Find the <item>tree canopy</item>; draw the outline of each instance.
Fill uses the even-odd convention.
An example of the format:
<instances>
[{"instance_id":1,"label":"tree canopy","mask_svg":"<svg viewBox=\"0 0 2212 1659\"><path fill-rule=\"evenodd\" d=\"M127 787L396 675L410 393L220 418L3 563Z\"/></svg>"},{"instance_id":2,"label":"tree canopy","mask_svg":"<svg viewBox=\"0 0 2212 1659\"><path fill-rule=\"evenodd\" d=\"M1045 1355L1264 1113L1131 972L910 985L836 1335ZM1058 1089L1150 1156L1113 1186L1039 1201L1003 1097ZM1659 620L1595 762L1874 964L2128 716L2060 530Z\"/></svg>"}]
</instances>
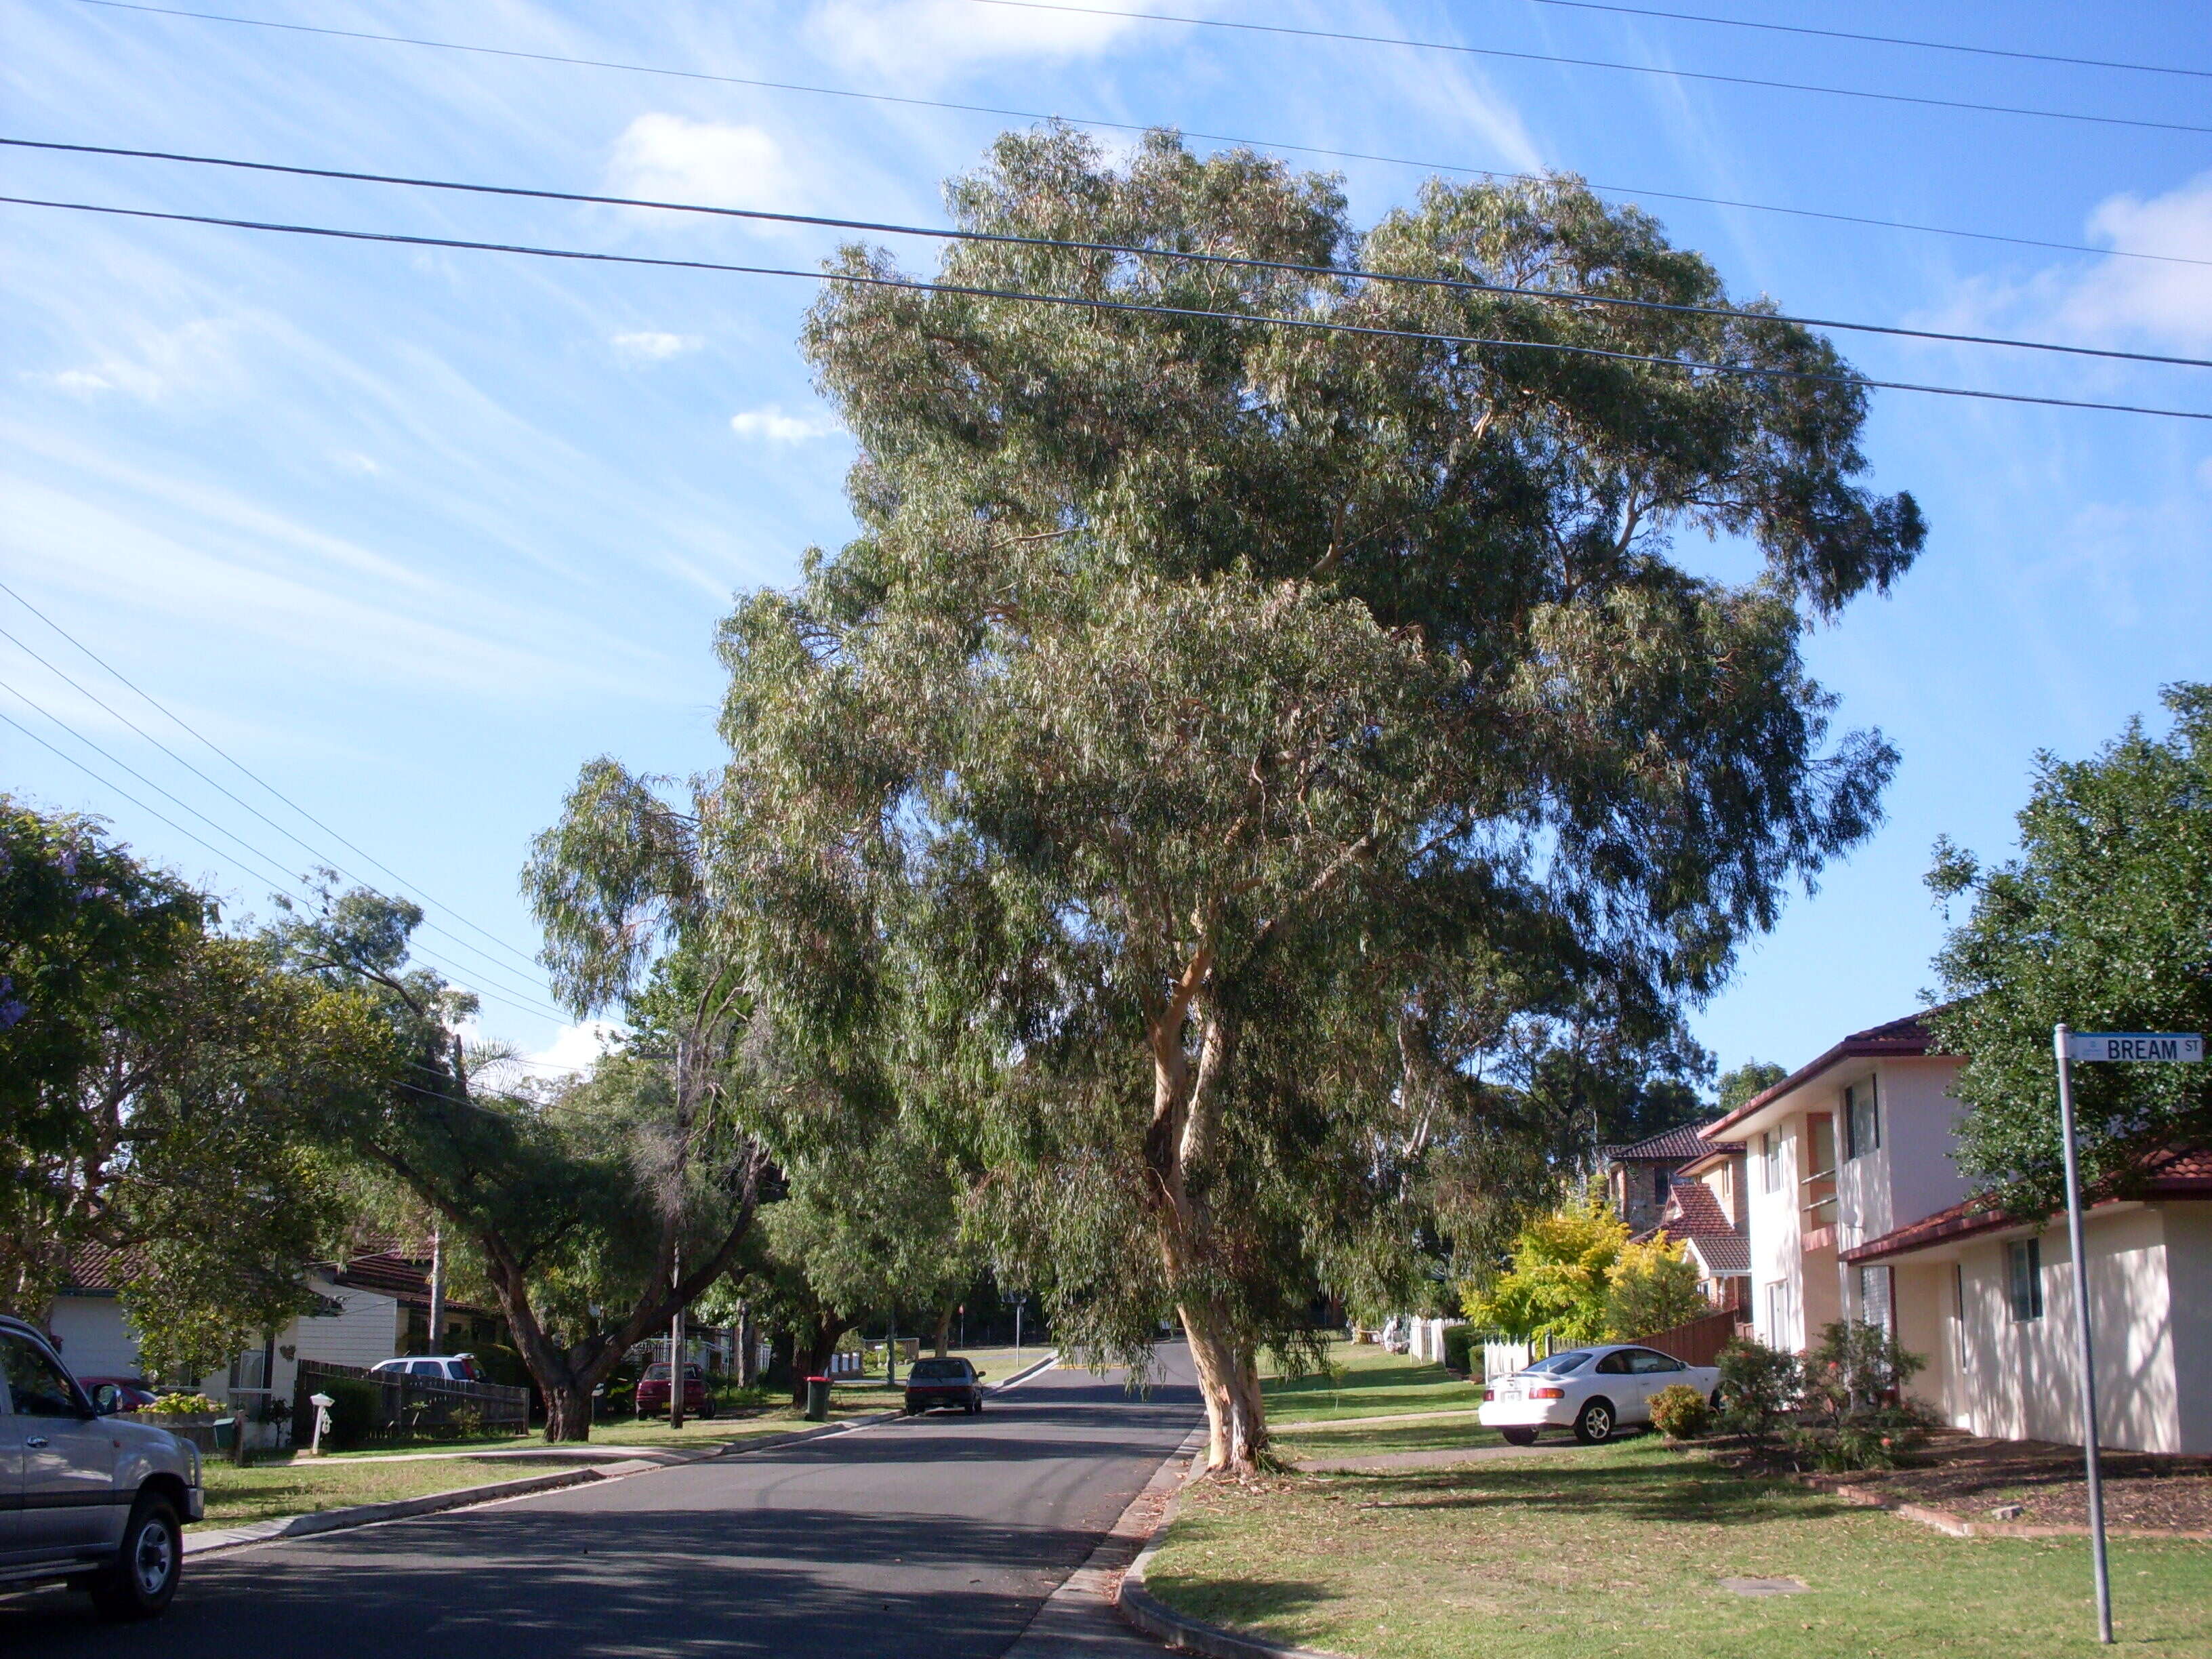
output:
<instances>
[{"instance_id":1,"label":"tree canopy","mask_svg":"<svg viewBox=\"0 0 2212 1659\"><path fill-rule=\"evenodd\" d=\"M1966 1057L1954 1091L1964 1104L1957 1155L1966 1173L2027 1212L2044 1213L2059 1200L2062 1182L2052 1028L2062 1021L2079 1030L2212 1030L2212 685L2179 684L2163 694L2174 723L2166 738L2152 738L2137 720L2093 758L2072 763L2039 753L2029 800L2019 815L2019 856L1988 867L1947 840L1938 842L1928 883L1941 899L1968 905L1936 961L1946 1003L1925 1018L1941 1045ZM2140 1064L2076 1066L2075 1091L2086 1179L2124 1185L2145 1153L2212 1143L2212 1078L2203 1065Z\"/></svg>"},{"instance_id":2,"label":"tree canopy","mask_svg":"<svg viewBox=\"0 0 2212 1659\"><path fill-rule=\"evenodd\" d=\"M1710 264L1571 180L1425 189L1419 206L1356 232L1336 184L1243 152L1200 159L1159 133L1119 173L1084 137L1050 131L1009 137L948 195L963 228L1278 260L1321 273L993 243L954 246L940 276L967 289L1024 288L1183 308L1199 316L1042 308L979 294L838 285L811 313L804 348L861 451L850 480L860 533L836 554L812 553L799 587L748 597L725 628L727 837L720 871L768 1022L829 1065L866 1062L958 1132L1018 1239L1056 1265L1061 1334L1133 1357L1169 1305L1180 1309L1209 1404L1215 1466L1247 1465L1266 1440L1255 1352L1297 1335L1311 1296L1408 1190L1409 1159L1483 1128L1433 1115L1481 1097L1424 1085L1504 1048L1517 1027L1580 1017L1655 1023L1723 982L1746 935L1772 924L1786 889L1869 832L1894 757L1876 734L1829 735L1832 705L1799 657L1803 627L1903 573L1925 533L1913 501L1860 485L1863 390L1789 372L1842 373L1832 346L1758 304L1733 308ZM1201 313L1225 312L1698 359L1778 374L1705 374L1547 351L1288 329ZM1697 576L1670 556L1681 531L1743 537L1764 556L1763 574L1738 586ZM1490 282L1721 307L1714 315L1545 304L1484 289ZM853 248L842 270L896 279L887 257ZM1361 281L1360 268L1477 285L1414 287Z\"/></svg>"}]
</instances>

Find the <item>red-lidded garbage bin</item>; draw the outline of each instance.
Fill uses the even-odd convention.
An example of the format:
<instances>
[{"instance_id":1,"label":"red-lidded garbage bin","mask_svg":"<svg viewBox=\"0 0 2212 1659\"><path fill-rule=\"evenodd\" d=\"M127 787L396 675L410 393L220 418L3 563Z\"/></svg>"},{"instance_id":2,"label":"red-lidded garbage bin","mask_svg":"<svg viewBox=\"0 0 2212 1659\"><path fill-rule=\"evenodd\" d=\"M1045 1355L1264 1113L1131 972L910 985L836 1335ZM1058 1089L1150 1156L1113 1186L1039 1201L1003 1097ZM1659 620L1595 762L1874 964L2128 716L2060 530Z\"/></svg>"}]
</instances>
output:
<instances>
[{"instance_id":1,"label":"red-lidded garbage bin","mask_svg":"<svg viewBox=\"0 0 2212 1659\"><path fill-rule=\"evenodd\" d=\"M812 1376L806 1378L806 1401L805 1416L807 1420L819 1422L826 1420L830 1407L831 1379L825 1376Z\"/></svg>"}]
</instances>

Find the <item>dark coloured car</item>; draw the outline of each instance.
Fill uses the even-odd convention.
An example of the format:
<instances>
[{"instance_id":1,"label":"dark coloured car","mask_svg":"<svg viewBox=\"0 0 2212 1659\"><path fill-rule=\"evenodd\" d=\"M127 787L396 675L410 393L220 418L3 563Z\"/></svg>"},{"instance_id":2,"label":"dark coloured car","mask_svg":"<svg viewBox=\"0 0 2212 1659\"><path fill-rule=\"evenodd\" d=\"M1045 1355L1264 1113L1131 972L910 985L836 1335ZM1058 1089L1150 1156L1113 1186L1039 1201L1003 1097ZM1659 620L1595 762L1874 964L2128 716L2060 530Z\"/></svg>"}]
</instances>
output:
<instances>
[{"instance_id":1,"label":"dark coloured car","mask_svg":"<svg viewBox=\"0 0 2212 1659\"><path fill-rule=\"evenodd\" d=\"M670 1407L670 1366L665 1363L649 1364L636 1386L635 1407L638 1416L666 1415ZM700 1365L687 1364L684 1368L684 1411L687 1417L711 1419L714 1413Z\"/></svg>"},{"instance_id":2,"label":"dark coloured car","mask_svg":"<svg viewBox=\"0 0 2212 1659\"><path fill-rule=\"evenodd\" d=\"M982 1375L965 1358L954 1358L915 1359L909 1368L905 1382L904 1407L908 1415L935 1408L957 1407L974 1415L982 1409L983 1390L981 1381Z\"/></svg>"}]
</instances>

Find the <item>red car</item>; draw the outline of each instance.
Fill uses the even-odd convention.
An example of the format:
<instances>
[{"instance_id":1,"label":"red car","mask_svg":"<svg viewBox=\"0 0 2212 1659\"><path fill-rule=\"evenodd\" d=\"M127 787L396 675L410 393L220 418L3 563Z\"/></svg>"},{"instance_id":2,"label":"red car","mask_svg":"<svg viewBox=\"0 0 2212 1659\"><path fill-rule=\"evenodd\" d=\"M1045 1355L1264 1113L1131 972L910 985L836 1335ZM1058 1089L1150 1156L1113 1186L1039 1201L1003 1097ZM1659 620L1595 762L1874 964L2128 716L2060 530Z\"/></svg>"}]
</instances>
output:
<instances>
[{"instance_id":1,"label":"red car","mask_svg":"<svg viewBox=\"0 0 2212 1659\"><path fill-rule=\"evenodd\" d=\"M152 1404L156 1397L154 1389L142 1378L111 1376L82 1376L77 1380L97 1408L107 1413L133 1412Z\"/></svg>"},{"instance_id":2,"label":"red car","mask_svg":"<svg viewBox=\"0 0 2212 1659\"><path fill-rule=\"evenodd\" d=\"M648 1364L636 1386L635 1404L638 1417L667 1414L670 1406L670 1366L664 1362ZM700 1366L687 1364L684 1368L684 1413L689 1417L711 1419L714 1414Z\"/></svg>"}]
</instances>

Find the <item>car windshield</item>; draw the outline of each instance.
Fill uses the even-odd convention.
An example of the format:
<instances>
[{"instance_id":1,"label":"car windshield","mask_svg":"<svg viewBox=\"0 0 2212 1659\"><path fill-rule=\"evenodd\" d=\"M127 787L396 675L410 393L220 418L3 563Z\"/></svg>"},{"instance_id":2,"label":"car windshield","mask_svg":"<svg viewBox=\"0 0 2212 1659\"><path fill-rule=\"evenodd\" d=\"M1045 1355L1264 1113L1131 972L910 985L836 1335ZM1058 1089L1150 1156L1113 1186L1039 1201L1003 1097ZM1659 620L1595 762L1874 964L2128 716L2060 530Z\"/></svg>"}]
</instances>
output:
<instances>
[{"instance_id":1,"label":"car windshield","mask_svg":"<svg viewBox=\"0 0 2212 1659\"><path fill-rule=\"evenodd\" d=\"M671 1373L669 1365L665 1364L655 1364L648 1366L644 1374L644 1380L665 1382L669 1379Z\"/></svg>"},{"instance_id":2,"label":"car windshield","mask_svg":"<svg viewBox=\"0 0 2212 1659\"><path fill-rule=\"evenodd\" d=\"M1564 1376L1577 1370L1591 1358L1591 1351L1570 1351L1552 1355L1525 1368L1528 1372Z\"/></svg>"},{"instance_id":3,"label":"car windshield","mask_svg":"<svg viewBox=\"0 0 2212 1659\"><path fill-rule=\"evenodd\" d=\"M910 1381L964 1381L966 1377L966 1365L964 1361L954 1359L922 1359L914 1363L909 1372Z\"/></svg>"}]
</instances>

